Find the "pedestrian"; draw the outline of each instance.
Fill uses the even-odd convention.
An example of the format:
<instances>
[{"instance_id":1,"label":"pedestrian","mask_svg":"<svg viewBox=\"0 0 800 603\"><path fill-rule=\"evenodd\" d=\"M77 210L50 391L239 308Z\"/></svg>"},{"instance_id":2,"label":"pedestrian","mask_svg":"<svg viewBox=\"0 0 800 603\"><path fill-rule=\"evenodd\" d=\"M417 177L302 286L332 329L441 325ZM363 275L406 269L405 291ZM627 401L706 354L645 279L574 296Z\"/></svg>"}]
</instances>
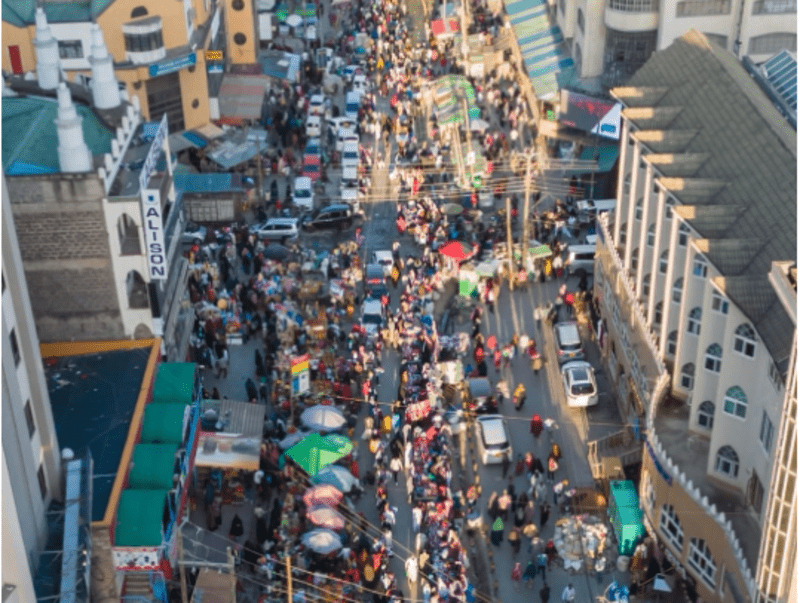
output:
<instances>
[{"instance_id":1,"label":"pedestrian","mask_svg":"<svg viewBox=\"0 0 800 603\"><path fill-rule=\"evenodd\" d=\"M232 520L231 525L228 536L233 541L238 543L238 539L244 534L244 527L242 519L240 518L238 514L235 514Z\"/></svg>"},{"instance_id":2,"label":"pedestrian","mask_svg":"<svg viewBox=\"0 0 800 603\"><path fill-rule=\"evenodd\" d=\"M417 559L415 555L409 555L409 556L405 564L405 568L406 574L410 588L413 588L413 585L416 584L418 575L418 564Z\"/></svg>"},{"instance_id":3,"label":"pedestrian","mask_svg":"<svg viewBox=\"0 0 800 603\"><path fill-rule=\"evenodd\" d=\"M509 533L508 538L512 548L513 555L515 556L519 553L521 546L521 532L520 528L516 527L512 527Z\"/></svg>"},{"instance_id":4,"label":"pedestrian","mask_svg":"<svg viewBox=\"0 0 800 603\"><path fill-rule=\"evenodd\" d=\"M551 509L550 504L545 502L540 508L540 525L542 528L546 525L550 515Z\"/></svg>"},{"instance_id":5,"label":"pedestrian","mask_svg":"<svg viewBox=\"0 0 800 603\"><path fill-rule=\"evenodd\" d=\"M574 603L575 599L575 590L572 584L573 583L569 583L562 592L561 599L562 603Z\"/></svg>"},{"instance_id":6,"label":"pedestrian","mask_svg":"<svg viewBox=\"0 0 800 603\"><path fill-rule=\"evenodd\" d=\"M398 476L403 467L402 462L399 456L397 457L393 457L390 463L390 469L393 475L394 483L396 485L398 485Z\"/></svg>"},{"instance_id":7,"label":"pedestrian","mask_svg":"<svg viewBox=\"0 0 800 603\"><path fill-rule=\"evenodd\" d=\"M504 453L502 460L502 478L506 478L507 473L510 466L510 460L509 455L508 453Z\"/></svg>"},{"instance_id":8,"label":"pedestrian","mask_svg":"<svg viewBox=\"0 0 800 603\"><path fill-rule=\"evenodd\" d=\"M543 587L540 591L540 593L541 603L549 603L550 591L550 589L546 582L545 582Z\"/></svg>"},{"instance_id":9,"label":"pedestrian","mask_svg":"<svg viewBox=\"0 0 800 603\"><path fill-rule=\"evenodd\" d=\"M494 545L499 547L503 541L504 525L502 519L498 516L495 520L492 526L491 537L491 541Z\"/></svg>"},{"instance_id":10,"label":"pedestrian","mask_svg":"<svg viewBox=\"0 0 800 603\"><path fill-rule=\"evenodd\" d=\"M547 477L549 481L553 482L555 473L559 467L557 457L552 451L548 456L547 473Z\"/></svg>"},{"instance_id":11,"label":"pedestrian","mask_svg":"<svg viewBox=\"0 0 800 603\"><path fill-rule=\"evenodd\" d=\"M549 540L546 545L544 552L547 558L547 568L550 569L551 565L556 558L558 554L557 550L553 541Z\"/></svg>"},{"instance_id":12,"label":"pedestrian","mask_svg":"<svg viewBox=\"0 0 800 603\"><path fill-rule=\"evenodd\" d=\"M537 567L538 571L542 574L543 580L545 580L545 585L546 583L547 557L547 555L543 552L536 554L536 559Z\"/></svg>"},{"instance_id":13,"label":"pedestrian","mask_svg":"<svg viewBox=\"0 0 800 603\"><path fill-rule=\"evenodd\" d=\"M511 578L513 582L513 586L515 590L519 590L519 583L522 577L522 568L520 562L516 562L511 572Z\"/></svg>"},{"instance_id":14,"label":"pedestrian","mask_svg":"<svg viewBox=\"0 0 800 603\"><path fill-rule=\"evenodd\" d=\"M523 574L523 578L528 588L531 589L533 588L534 581L536 577L536 564L533 560L529 560Z\"/></svg>"}]
</instances>

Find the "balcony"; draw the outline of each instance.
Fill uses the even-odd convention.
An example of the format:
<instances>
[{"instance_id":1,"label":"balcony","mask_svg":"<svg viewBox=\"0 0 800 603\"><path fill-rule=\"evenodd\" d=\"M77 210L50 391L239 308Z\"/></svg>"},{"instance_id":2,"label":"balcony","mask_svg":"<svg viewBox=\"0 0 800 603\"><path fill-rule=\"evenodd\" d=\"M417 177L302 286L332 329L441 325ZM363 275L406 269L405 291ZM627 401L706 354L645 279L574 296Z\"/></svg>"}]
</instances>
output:
<instances>
[{"instance_id":1,"label":"balcony","mask_svg":"<svg viewBox=\"0 0 800 603\"><path fill-rule=\"evenodd\" d=\"M646 0L611 0L606 6L604 16L606 26L616 31L625 32L639 32L652 31L658 29L659 15L657 3Z\"/></svg>"}]
</instances>

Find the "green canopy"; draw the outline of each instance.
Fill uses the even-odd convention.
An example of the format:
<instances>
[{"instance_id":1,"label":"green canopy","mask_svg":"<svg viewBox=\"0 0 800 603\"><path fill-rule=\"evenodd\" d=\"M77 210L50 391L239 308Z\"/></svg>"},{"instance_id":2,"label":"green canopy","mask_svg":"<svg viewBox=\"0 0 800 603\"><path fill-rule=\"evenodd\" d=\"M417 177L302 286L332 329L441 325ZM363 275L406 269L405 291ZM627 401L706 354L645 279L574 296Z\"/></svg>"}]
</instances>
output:
<instances>
[{"instance_id":1,"label":"green canopy","mask_svg":"<svg viewBox=\"0 0 800 603\"><path fill-rule=\"evenodd\" d=\"M117 515L117 525L115 533L115 546L146 547L160 546L163 540L162 531L162 523L164 511L164 504L168 491L164 489L160 490L135 490L129 489L122 492L119 503Z\"/></svg>"},{"instance_id":2,"label":"green canopy","mask_svg":"<svg viewBox=\"0 0 800 603\"><path fill-rule=\"evenodd\" d=\"M145 407L144 418L141 436L141 441L147 443L161 443L180 444L183 439L183 423L186 406L175 404L163 404L151 403Z\"/></svg>"},{"instance_id":3,"label":"green canopy","mask_svg":"<svg viewBox=\"0 0 800 603\"><path fill-rule=\"evenodd\" d=\"M312 433L287 450L285 454L294 460L311 478L326 466L331 464L350 453L352 449L352 442L345 436L338 434L331 434L323 436L317 433Z\"/></svg>"},{"instance_id":4,"label":"green canopy","mask_svg":"<svg viewBox=\"0 0 800 603\"><path fill-rule=\"evenodd\" d=\"M619 554L626 555L631 555L634 549L645 533L636 487L632 481L615 481L610 481L610 490L609 513L619 546Z\"/></svg>"},{"instance_id":5,"label":"green canopy","mask_svg":"<svg viewBox=\"0 0 800 603\"><path fill-rule=\"evenodd\" d=\"M172 489L173 470L176 452L179 447L175 444L152 444L140 443L135 448L133 454L133 466L129 475L129 487L136 490L157 489Z\"/></svg>"},{"instance_id":6,"label":"green canopy","mask_svg":"<svg viewBox=\"0 0 800 603\"><path fill-rule=\"evenodd\" d=\"M580 160L591 160L597 157L598 167L597 172L602 173L610 171L616 162L619 155L619 147L615 145L603 145L595 147L590 146L583 149L579 156Z\"/></svg>"},{"instance_id":7,"label":"green canopy","mask_svg":"<svg viewBox=\"0 0 800 603\"><path fill-rule=\"evenodd\" d=\"M193 400L193 391L195 382L196 364L192 363L163 363L159 366L153 389L153 402L192 404Z\"/></svg>"}]
</instances>

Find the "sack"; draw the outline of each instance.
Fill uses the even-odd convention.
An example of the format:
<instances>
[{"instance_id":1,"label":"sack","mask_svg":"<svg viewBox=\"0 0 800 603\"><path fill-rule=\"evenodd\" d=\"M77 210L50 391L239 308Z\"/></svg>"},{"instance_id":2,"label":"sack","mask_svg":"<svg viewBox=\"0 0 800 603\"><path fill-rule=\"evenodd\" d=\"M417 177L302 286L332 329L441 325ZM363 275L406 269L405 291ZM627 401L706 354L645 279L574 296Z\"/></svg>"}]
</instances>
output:
<instances>
[{"instance_id":1,"label":"sack","mask_svg":"<svg viewBox=\"0 0 800 603\"><path fill-rule=\"evenodd\" d=\"M557 459L551 458L548 461L548 469L550 472L554 472L558 470L558 464L556 460Z\"/></svg>"}]
</instances>

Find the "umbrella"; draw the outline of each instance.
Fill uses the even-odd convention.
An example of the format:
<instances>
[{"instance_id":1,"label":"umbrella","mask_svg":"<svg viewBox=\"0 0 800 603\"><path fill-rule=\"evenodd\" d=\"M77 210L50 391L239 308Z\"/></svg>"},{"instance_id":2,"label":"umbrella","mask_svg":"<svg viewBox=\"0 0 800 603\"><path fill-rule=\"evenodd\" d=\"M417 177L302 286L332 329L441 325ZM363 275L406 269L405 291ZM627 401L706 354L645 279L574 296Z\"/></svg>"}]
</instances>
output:
<instances>
[{"instance_id":1,"label":"umbrella","mask_svg":"<svg viewBox=\"0 0 800 603\"><path fill-rule=\"evenodd\" d=\"M349 471L342 467L333 465L324 468L311 478L311 481L316 484L328 484L333 486L343 492L347 493L355 487L359 485L359 480L352 475Z\"/></svg>"},{"instance_id":2,"label":"umbrella","mask_svg":"<svg viewBox=\"0 0 800 603\"><path fill-rule=\"evenodd\" d=\"M458 216L462 214L464 209L461 205L454 203L447 203L441 206L441 211L448 216Z\"/></svg>"},{"instance_id":3,"label":"umbrella","mask_svg":"<svg viewBox=\"0 0 800 603\"><path fill-rule=\"evenodd\" d=\"M330 484L322 484L313 487L306 491L302 498L307 507L312 507L316 505L324 505L335 506L341 502L343 498L342 492Z\"/></svg>"},{"instance_id":4,"label":"umbrella","mask_svg":"<svg viewBox=\"0 0 800 603\"><path fill-rule=\"evenodd\" d=\"M285 450L290 448L299 442L309 434L309 432L300 431L296 431L293 433L289 434L282 440L278 444L281 449Z\"/></svg>"},{"instance_id":5,"label":"umbrella","mask_svg":"<svg viewBox=\"0 0 800 603\"><path fill-rule=\"evenodd\" d=\"M528 249L529 256L535 259L538 258L546 258L552 256L552 251L548 245L541 244L535 247L532 247Z\"/></svg>"},{"instance_id":6,"label":"umbrella","mask_svg":"<svg viewBox=\"0 0 800 603\"><path fill-rule=\"evenodd\" d=\"M325 405L315 405L304 410L301 416L301 421L310 428L321 431L333 431L340 428L346 423L346 419L340 411L334 407Z\"/></svg>"},{"instance_id":7,"label":"umbrella","mask_svg":"<svg viewBox=\"0 0 800 603\"><path fill-rule=\"evenodd\" d=\"M465 241L452 241L446 244L439 249L439 253L448 257L461 261L468 259L475 253L475 249Z\"/></svg>"},{"instance_id":8,"label":"umbrella","mask_svg":"<svg viewBox=\"0 0 800 603\"><path fill-rule=\"evenodd\" d=\"M315 529L303 535L301 541L304 545L318 553L325 554L331 553L341 548L342 544L340 537L333 531L326 529Z\"/></svg>"},{"instance_id":9,"label":"umbrella","mask_svg":"<svg viewBox=\"0 0 800 603\"><path fill-rule=\"evenodd\" d=\"M491 125L483 119L477 118L479 119L472 119L470 122L470 127L471 131L482 131L487 129Z\"/></svg>"},{"instance_id":10,"label":"umbrella","mask_svg":"<svg viewBox=\"0 0 800 603\"><path fill-rule=\"evenodd\" d=\"M303 20L301 16L296 14L291 14L286 19L286 23L291 27L296 27L301 24Z\"/></svg>"},{"instance_id":11,"label":"umbrella","mask_svg":"<svg viewBox=\"0 0 800 603\"><path fill-rule=\"evenodd\" d=\"M486 344L486 345L490 350L494 350L497 344L497 340L495 335L490 335L488 339L487 337Z\"/></svg>"},{"instance_id":12,"label":"umbrella","mask_svg":"<svg viewBox=\"0 0 800 603\"><path fill-rule=\"evenodd\" d=\"M323 436L314 432L287 450L286 455L293 459L308 475L314 476L322 469L350 453L353 444L344 436L337 434Z\"/></svg>"},{"instance_id":13,"label":"umbrella","mask_svg":"<svg viewBox=\"0 0 800 603\"><path fill-rule=\"evenodd\" d=\"M277 243L271 243L264 249L263 254L266 259L276 260L280 261L285 259L291 254L291 250L284 246Z\"/></svg>"},{"instance_id":14,"label":"umbrella","mask_svg":"<svg viewBox=\"0 0 800 603\"><path fill-rule=\"evenodd\" d=\"M285 21L288 15L288 4L282 1L276 8L275 14L279 21Z\"/></svg>"},{"instance_id":15,"label":"umbrella","mask_svg":"<svg viewBox=\"0 0 800 603\"><path fill-rule=\"evenodd\" d=\"M307 512L307 517L315 525L332 530L342 530L345 525L345 518L340 513L325 505L311 507Z\"/></svg>"}]
</instances>

